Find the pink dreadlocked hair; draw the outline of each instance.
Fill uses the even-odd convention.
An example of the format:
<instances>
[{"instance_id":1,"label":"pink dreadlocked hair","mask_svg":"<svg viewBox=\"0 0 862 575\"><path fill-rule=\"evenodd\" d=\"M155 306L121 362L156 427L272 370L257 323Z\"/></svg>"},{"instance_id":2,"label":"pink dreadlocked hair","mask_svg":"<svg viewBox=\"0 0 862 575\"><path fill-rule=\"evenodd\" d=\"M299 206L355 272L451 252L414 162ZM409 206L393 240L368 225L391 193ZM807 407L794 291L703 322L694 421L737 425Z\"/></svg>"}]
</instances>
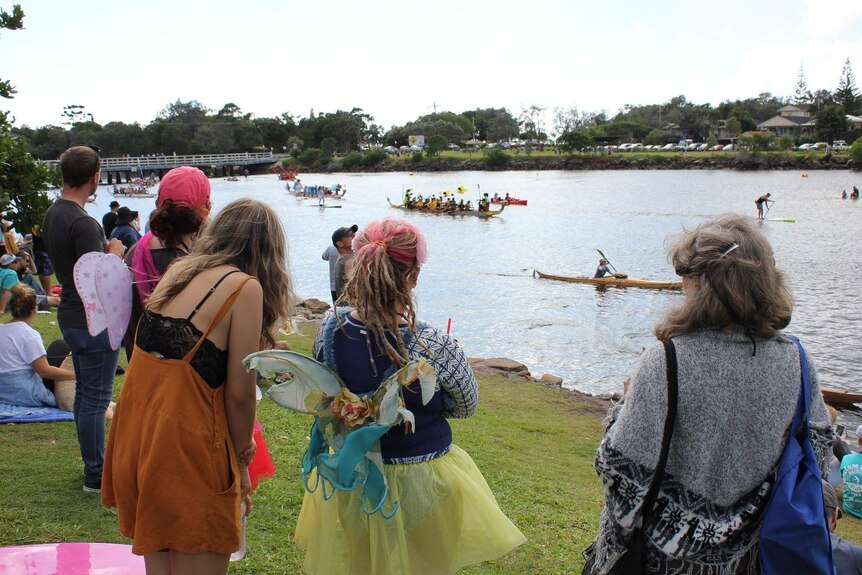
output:
<instances>
[{"instance_id":1,"label":"pink dreadlocked hair","mask_svg":"<svg viewBox=\"0 0 862 575\"><path fill-rule=\"evenodd\" d=\"M403 366L409 359L399 330L406 324L408 329L415 337L416 323L416 313L412 293L421 265L427 260L427 246L424 236L415 225L395 217L371 222L353 238L354 263L352 272L341 298L354 305L360 318L368 327L378 345L396 365Z\"/></svg>"}]
</instances>

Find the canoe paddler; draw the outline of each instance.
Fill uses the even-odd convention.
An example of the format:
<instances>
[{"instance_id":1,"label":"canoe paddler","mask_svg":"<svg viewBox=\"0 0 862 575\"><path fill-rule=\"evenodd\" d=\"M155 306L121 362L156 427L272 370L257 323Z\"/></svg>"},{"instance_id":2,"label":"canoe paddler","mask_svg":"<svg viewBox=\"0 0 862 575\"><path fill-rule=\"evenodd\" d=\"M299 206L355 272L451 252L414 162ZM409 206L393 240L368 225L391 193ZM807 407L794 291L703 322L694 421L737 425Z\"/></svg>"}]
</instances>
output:
<instances>
[{"instance_id":1,"label":"canoe paddler","mask_svg":"<svg viewBox=\"0 0 862 575\"><path fill-rule=\"evenodd\" d=\"M613 275L609 267L609 263L606 259L602 258L599 262L598 267L595 273L594 278L600 278L604 277L608 275Z\"/></svg>"}]
</instances>

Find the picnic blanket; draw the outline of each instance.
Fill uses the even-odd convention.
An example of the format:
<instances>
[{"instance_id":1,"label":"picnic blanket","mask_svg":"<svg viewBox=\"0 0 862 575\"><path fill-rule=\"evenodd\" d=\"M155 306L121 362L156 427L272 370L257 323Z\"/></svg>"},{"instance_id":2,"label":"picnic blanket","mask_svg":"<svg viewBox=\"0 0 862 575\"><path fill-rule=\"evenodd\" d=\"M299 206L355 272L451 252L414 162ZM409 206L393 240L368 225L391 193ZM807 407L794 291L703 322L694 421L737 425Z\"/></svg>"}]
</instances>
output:
<instances>
[{"instance_id":1,"label":"picnic blanket","mask_svg":"<svg viewBox=\"0 0 862 575\"><path fill-rule=\"evenodd\" d=\"M0 424L9 423L57 422L60 421L74 421L74 417L73 413L52 407L24 407L0 403Z\"/></svg>"}]
</instances>

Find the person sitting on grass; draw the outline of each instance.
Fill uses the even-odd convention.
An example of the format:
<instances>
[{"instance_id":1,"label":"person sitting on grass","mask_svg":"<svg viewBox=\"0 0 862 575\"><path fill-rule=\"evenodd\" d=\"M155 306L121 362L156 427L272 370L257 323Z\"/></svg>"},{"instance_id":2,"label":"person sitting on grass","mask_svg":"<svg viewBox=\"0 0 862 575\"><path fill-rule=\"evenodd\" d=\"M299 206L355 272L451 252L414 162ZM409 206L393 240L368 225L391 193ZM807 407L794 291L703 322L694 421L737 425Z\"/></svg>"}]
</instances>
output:
<instances>
[{"instance_id":1,"label":"person sitting on grass","mask_svg":"<svg viewBox=\"0 0 862 575\"><path fill-rule=\"evenodd\" d=\"M17 253L17 260L10 267L16 271L19 281L32 288L36 293L40 310L46 310L50 307L55 307L59 306L60 298L50 293L45 292L39 280L36 279L37 269L32 257L29 252L22 250Z\"/></svg>"},{"instance_id":2,"label":"person sitting on grass","mask_svg":"<svg viewBox=\"0 0 862 575\"><path fill-rule=\"evenodd\" d=\"M57 407L58 403L52 390L47 387L42 378L58 381L75 379L74 371L51 366L47 359L47 355L40 333L31 327L38 308L38 301L34 290L25 284L18 283L11 288L11 297L9 303L12 318L0 326L0 403L26 407Z\"/></svg>"}]
</instances>

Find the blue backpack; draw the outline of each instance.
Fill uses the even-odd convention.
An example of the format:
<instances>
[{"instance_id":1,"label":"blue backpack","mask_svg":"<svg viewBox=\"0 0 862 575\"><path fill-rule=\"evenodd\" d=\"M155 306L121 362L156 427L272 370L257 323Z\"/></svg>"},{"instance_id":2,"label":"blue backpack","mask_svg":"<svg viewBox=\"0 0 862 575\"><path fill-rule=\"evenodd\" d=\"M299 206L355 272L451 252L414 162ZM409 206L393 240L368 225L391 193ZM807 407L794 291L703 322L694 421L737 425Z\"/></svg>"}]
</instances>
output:
<instances>
[{"instance_id":1,"label":"blue backpack","mask_svg":"<svg viewBox=\"0 0 862 575\"><path fill-rule=\"evenodd\" d=\"M808 415L810 411L811 386L806 355L798 339L793 336L788 336L798 347L802 374L802 389L787 442L775 472L774 484L762 518L759 547L760 569L763 575L795 573L833 575L834 571L829 530L825 514L820 469L809 438Z\"/></svg>"}]
</instances>

